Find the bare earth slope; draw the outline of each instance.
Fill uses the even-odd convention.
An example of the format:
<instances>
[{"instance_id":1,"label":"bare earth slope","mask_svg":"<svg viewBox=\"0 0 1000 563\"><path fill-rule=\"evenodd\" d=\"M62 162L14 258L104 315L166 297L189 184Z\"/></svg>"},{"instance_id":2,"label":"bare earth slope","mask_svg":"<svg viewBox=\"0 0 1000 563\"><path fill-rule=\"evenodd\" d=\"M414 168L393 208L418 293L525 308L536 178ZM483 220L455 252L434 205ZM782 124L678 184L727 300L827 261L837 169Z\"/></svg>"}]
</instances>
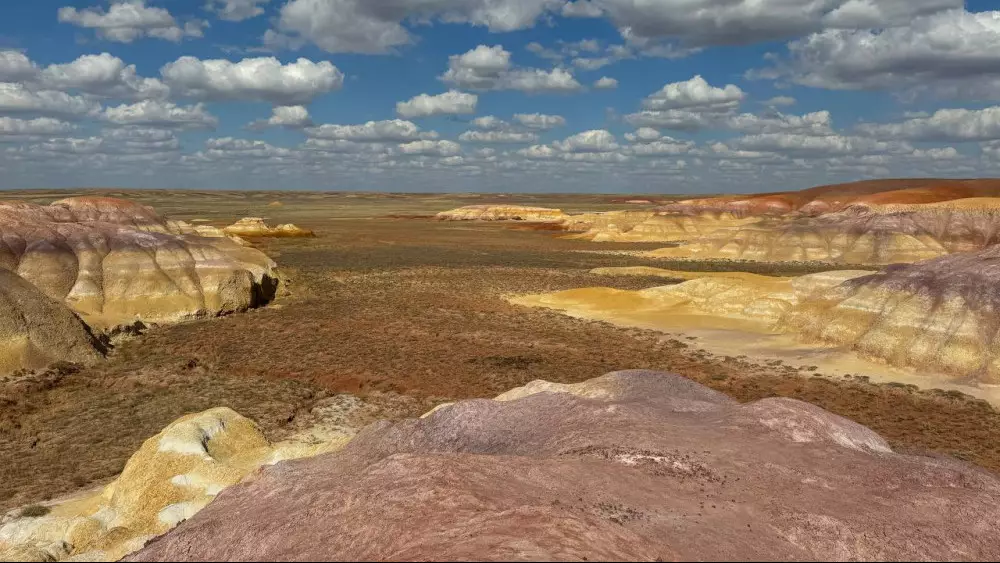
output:
<instances>
[{"instance_id":1,"label":"bare earth slope","mask_svg":"<svg viewBox=\"0 0 1000 563\"><path fill-rule=\"evenodd\" d=\"M473 400L442 408L425 419L377 423L364 430L340 453L278 465L223 493L207 508L134 556L131 560L382 560L779 559L986 559L1000 557L996 513L1000 495L1000 478L956 461L894 454L881 437L864 427L807 404L788 399L767 399L744 405L677 375L635 371L615 373L572 387L537 383L493 401Z\"/></svg>"},{"instance_id":2,"label":"bare earth slope","mask_svg":"<svg viewBox=\"0 0 1000 563\"><path fill-rule=\"evenodd\" d=\"M100 357L104 349L85 324L62 303L47 296L15 273L0 268L0 372L8 372L23 368L39 368L58 361L87 363Z\"/></svg>"}]
</instances>

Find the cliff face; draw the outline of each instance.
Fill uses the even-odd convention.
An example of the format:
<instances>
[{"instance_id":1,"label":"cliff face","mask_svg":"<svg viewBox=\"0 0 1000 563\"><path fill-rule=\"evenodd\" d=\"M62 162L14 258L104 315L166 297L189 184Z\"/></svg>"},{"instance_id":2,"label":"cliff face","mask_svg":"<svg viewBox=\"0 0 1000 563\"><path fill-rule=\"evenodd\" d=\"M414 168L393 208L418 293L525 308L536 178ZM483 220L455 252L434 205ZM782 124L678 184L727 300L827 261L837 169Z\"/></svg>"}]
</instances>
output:
<instances>
[{"instance_id":1,"label":"cliff face","mask_svg":"<svg viewBox=\"0 0 1000 563\"><path fill-rule=\"evenodd\" d=\"M1000 490L998 477L958 462L894 454L883 439L868 429L807 404L788 399L769 399L742 405L677 375L635 371L617 372L577 386L535 383L492 400L467 401L445 407L422 419L378 423L361 432L342 452L273 466L249 481L225 491L208 507L129 559L135 561L194 560L413 560L893 559L980 559L1000 556L995 538L1000 528L995 516Z\"/></svg>"}]
</instances>

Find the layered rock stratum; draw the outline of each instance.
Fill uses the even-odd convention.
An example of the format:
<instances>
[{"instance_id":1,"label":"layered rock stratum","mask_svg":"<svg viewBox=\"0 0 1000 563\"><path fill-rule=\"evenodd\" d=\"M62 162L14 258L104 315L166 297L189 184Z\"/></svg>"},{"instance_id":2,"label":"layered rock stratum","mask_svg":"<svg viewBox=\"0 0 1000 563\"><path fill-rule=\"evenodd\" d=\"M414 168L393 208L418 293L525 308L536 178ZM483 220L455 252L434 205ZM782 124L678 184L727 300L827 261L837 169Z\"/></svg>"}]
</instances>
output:
<instances>
[{"instance_id":1,"label":"layered rock stratum","mask_svg":"<svg viewBox=\"0 0 1000 563\"><path fill-rule=\"evenodd\" d=\"M226 234L242 237L311 237L315 234L310 230L304 229L290 223L286 224L281 224L275 227L268 226L262 217L247 217L239 220L235 223L223 229Z\"/></svg>"},{"instance_id":2,"label":"layered rock stratum","mask_svg":"<svg viewBox=\"0 0 1000 563\"><path fill-rule=\"evenodd\" d=\"M792 335L802 342L823 344L848 350L865 358L962 383L1000 384L1000 290L1000 245L981 251L954 254L912 264L901 264L876 272L860 270L833 271L796 277L775 277L736 272L702 273L640 268L606 268L594 270L597 274L658 276L673 279L681 283L635 291L596 287L510 298L516 304L557 309L573 316L656 329L706 328Z\"/></svg>"},{"instance_id":3,"label":"layered rock stratum","mask_svg":"<svg viewBox=\"0 0 1000 563\"><path fill-rule=\"evenodd\" d=\"M0 363L9 368L36 367L57 359L75 361L93 356L94 346L88 354L89 328L104 330L141 321L149 323L173 322L192 317L237 312L265 303L273 296L276 285L275 263L264 254L213 227L166 220L151 208L126 200L98 197L75 197L44 206L21 202L0 202L0 269L3 273L6 302L0 309L0 323L4 332Z\"/></svg>"},{"instance_id":4,"label":"layered rock stratum","mask_svg":"<svg viewBox=\"0 0 1000 563\"><path fill-rule=\"evenodd\" d=\"M471 205L439 213L435 217L440 220L459 221L514 221L537 222L561 222L568 216L560 210L547 208L510 205Z\"/></svg>"},{"instance_id":5,"label":"layered rock stratum","mask_svg":"<svg viewBox=\"0 0 1000 563\"><path fill-rule=\"evenodd\" d=\"M564 385L537 382L490 400L466 401L438 409L424 419L377 423L365 429L340 452L278 464L219 494L211 505L129 558L133 561L250 560L831 560L991 559L998 557L1000 478L956 460L897 454L873 431L805 403L787 399L767 399L743 405L680 376L651 372L616 372L582 384Z\"/></svg>"},{"instance_id":6,"label":"layered rock stratum","mask_svg":"<svg viewBox=\"0 0 1000 563\"><path fill-rule=\"evenodd\" d=\"M274 263L261 252L243 246L208 226L194 226L162 218L151 208L128 201L109 198L81 197L61 200L45 206L22 203L0 203L0 266L19 275L50 297L64 302L92 326L105 327L131 323L135 321L166 322L194 316L227 313L246 309L264 301L274 280Z\"/></svg>"},{"instance_id":7,"label":"layered rock stratum","mask_svg":"<svg viewBox=\"0 0 1000 563\"><path fill-rule=\"evenodd\" d=\"M814 217L776 218L748 218L742 225L724 226L691 238L678 246L648 252L648 257L715 260L745 260L775 262L798 261L872 265L913 262L953 253L984 249L1000 242L1000 207L992 197L930 205L854 206L846 210Z\"/></svg>"}]
</instances>

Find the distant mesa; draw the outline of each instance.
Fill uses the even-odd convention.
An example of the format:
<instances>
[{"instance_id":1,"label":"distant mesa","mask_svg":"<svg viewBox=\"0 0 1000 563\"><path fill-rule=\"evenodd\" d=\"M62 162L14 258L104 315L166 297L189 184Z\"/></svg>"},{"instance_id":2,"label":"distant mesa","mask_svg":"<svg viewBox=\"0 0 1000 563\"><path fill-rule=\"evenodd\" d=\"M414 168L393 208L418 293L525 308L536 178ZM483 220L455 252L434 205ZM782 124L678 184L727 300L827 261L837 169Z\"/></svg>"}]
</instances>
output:
<instances>
[{"instance_id":1,"label":"distant mesa","mask_svg":"<svg viewBox=\"0 0 1000 563\"><path fill-rule=\"evenodd\" d=\"M273 201L268 204L267 207L282 207L285 205L280 201Z\"/></svg>"},{"instance_id":2,"label":"distant mesa","mask_svg":"<svg viewBox=\"0 0 1000 563\"><path fill-rule=\"evenodd\" d=\"M457 221L514 221L537 222L560 222L569 217L560 210L547 208L519 206L497 205L471 205L436 214L436 218L440 220Z\"/></svg>"},{"instance_id":3,"label":"distant mesa","mask_svg":"<svg viewBox=\"0 0 1000 563\"><path fill-rule=\"evenodd\" d=\"M7 367L37 367L51 359L72 359L93 355L83 352L88 330L103 331L141 321L149 323L175 322L188 318L236 312L264 304L273 297L277 283L275 263L259 251L246 247L213 227L166 220L149 207L121 199L98 197L75 197L44 206L21 202L0 202L0 267L6 274L7 305L0 309L0 320L7 333L0 346L0 354L6 358ZM74 313L83 321L85 330L69 319ZM34 293L19 280L34 287Z\"/></svg>"},{"instance_id":4,"label":"distant mesa","mask_svg":"<svg viewBox=\"0 0 1000 563\"><path fill-rule=\"evenodd\" d=\"M257 217L247 217L239 220L235 223L223 229L226 234L243 237L311 237L315 235L311 230L303 229L293 224L282 224L275 227L271 227L266 224L263 218Z\"/></svg>"},{"instance_id":5,"label":"distant mesa","mask_svg":"<svg viewBox=\"0 0 1000 563\"><path fill-rule=\"evenodd\" d=\"M679 375L629 370L571 386L538 381L492 400L470 400L443 407L425 418L370 425L338 452L269 467L230 489L197 514L185 514L183 506L159 513L169 521L191 517L126 560L133 561L272 560L716 560L992 559L1000 556L996 507L1000 501L1000 478L957 460L896 454L876 432L804 402L774 398L741 404ZM183 482L199 482L188 467L182 467Z\"/></svg>"}]
</instances>

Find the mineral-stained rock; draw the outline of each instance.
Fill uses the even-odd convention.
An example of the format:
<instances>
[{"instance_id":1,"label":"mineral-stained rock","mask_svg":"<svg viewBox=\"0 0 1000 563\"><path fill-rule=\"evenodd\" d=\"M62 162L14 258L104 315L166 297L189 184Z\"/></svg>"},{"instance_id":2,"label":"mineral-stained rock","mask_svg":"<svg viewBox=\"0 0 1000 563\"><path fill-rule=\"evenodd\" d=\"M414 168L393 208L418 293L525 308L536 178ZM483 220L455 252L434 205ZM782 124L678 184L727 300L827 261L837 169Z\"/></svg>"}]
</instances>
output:
<instances>
[{"instance_id":1,"label":"mineral-stained rock","mask_svg":"<svg viewBox=\"0 0 1000 563\"><path fill-rule=\"evenodd\" d=\"M113 561L140 548L151 537L165 532L205 507L220 491L240 481L264 464L332 451L341 447L350 439L351 433L325 433L319 441L311 434L307 441L293 440L271 445L253 422L225 407L181 418L150 439L131 457L120 476L101 491L58 504L46 516L17 518L0 527L0 561L60 560L72 557L80 560Z\"/></svg>"},{"instance_id":2,"label":"mineral-stained rock","mask_svg":"<svg viewBox=\"0 0 1000 563\"><path fill-rule=\"evenodd\" d=\"M219 314L243 310L267 301L273 295L275 283L274 263L261 252L242 246L228 237L204 232L204 228L162 218L151 208L125 200L96 197L79 197L58 201L46 207L17 201L0 203L0 267L16 273L50 297L64 302L94 328L108 328L141 320L149 322L170 322L193 316Z\"/></svg>"},{"instance_id":3,"label":"mineral-stained rock","mask_svg":"<svg viewBox=\"0 0 1000 563\"><path fill-rule=\"evenodd\" d=\"M0 372L9 372L23 368L33 369L43 367L58 361L86 363L99 358L104 349L88 328L64 303L54 300L13 272L0 268Z\"/></svg>"},{"instance_id":4,"label":"mineral-stained rock","mask_svg":"<svg viewBox=\"0 0 1000 563\"><path fill-rule=\"evenodd\" d=\"M463 221L515 221L538 222L560 222L568 216L560 210L546 208L506 205L471 205L439 213L435 216L440 220Z\"/></svg>"},{"instance_id":5,"label":"mineral-stained rock","mask_svg":"<svg viewBox=\"0 0 1000 563\"><path fill-rule=\"evenodd\" d=\"M645 371L617 372L576 387L537 383L500 401L472 400L448 406L423 419L377 423L364 430L341 452L272 466L251 480L224 491L204 510L129 558L134 561L267 560L905 560L916 559L971 560L1000 558L998 507L1000 500L1000 477L957 461L897 454L873 431L803 402L770 398L744 405L679 376Z\"/></svg>"},{"instance_id":6,"label":"mineral-stained rock","mask_svg":"<svg viewBox=\"0 0 1000 563\"><path fill-rule=\"evenodd\" d=\"M282 224L275 227L271 227L266 224L263 218L255 217L241 218L235 223L223 229L226 234L244 237L309 237L314 236L313 232L309 230L301 228L293 224Z\"/></svg>"}]
</instances>

